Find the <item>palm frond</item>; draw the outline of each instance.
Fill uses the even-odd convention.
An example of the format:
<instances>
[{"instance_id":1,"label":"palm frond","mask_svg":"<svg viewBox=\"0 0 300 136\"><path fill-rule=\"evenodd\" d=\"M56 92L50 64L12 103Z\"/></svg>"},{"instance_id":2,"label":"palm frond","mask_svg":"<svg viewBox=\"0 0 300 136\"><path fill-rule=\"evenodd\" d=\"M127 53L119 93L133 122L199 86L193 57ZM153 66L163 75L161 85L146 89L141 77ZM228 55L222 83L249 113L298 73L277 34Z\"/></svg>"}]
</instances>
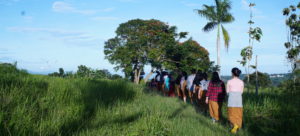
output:
<instances>
[{"instance_id":1,"label":"palm frond","mask_svg":"<svg viewBox=\"0 0 300 136\"><path fill-rule=\"evenodd\" d=\"M249 7L253 7L257 5L255 3L251 3L250 2Z\"/></svg>"},{"instance_id":2,"label":"palm frond","mask_svg":"<svg viewBox=\"0 0 300 136\"><path fill-rule=\"evenodd\" d=\"M231 2L228 0L224 0L222 3L222 8L227 10L228 12L231 8Z\"/></svg>"},{"instance_id":3,"label":"palm frond","mask_svg":"<svg viewBox=\"0 0 300 136\"><path fill-rule=\"evenodd\" d=\"M215 21L216 19L217 14L216 16L215 6L209 6L204 4L203 7L203 9L196 9L196 11L200 16L204 17L210 21Z\"/></svg>"},{"instance_id":4,"label":"palm frond","mask_svg":"<svg viewBox=\"0 0 300 136\"><path fill-rule=\"evenodd\" d=\"M229 11L231 8L231 2L228 0L224 0L222 1L218 1L218 5L216 11L217 9L217 13L219 22L228 22L228 21L222 21L225 19L229 20L229 21L230 23L232 19L230 19L233 18L231 14L230 15ZM230 18L228 17L232 17Z\"/></svg>"},{"instance_id":5,"label":"palm frond","mask_svg":"<svg viewBox=\"0 0 300 136\"><path fill-rule=\"evenodd\" d=\"M217 22L209 22L204 26L203 30L204 32L208 32L214 29L218 24Z\"/></svg>"},{"instance_id":6,"label":"palm frond","mask_svg":"<svg viewBox=\"0 0 300 136\"><path fill-rule=\"evenodd\" d=\"M216 8L219 9L220 9L220 4L221 4L220 0L215 0Z\"/></svg>"},{"instance_id":7,"label":"palm frond","mask_svg":"<svg viewBox=\"0 0 300 136\"><path fill-rule=\"evenodd\" d=\"M222 29L223 37L225 45L225 47L227 50L228 51L230 39L229 33L227 31L223 26L224 25L221 25Z\"/></svg>"},{"instance_id":8,"label":"palm frond","mask_svg":"<svg viewBox=\"0 0 300 136\"><path fill-rule=\"evenodd\" d=\"M294 5L290 5L290 9L293 11L296 11L296 7Z\"/></svg>"},{"instance_id":9,"label":"palm frond","mask_svg":"<svg viewBox=\"0 0 300 136\"><path fill-rule=\"evenodd\" d=\"M290 12L290 9L288 8L284 8L282 12L283 12L283 15L288 16Z\"/></svg>"},{"instance_id":10,"label":"palm frond","mask_svg":"<svg viewBox=\"0 0 300 136\"><path fill-rule=\"evenodd\" d=\"M234 21L235 19L231 14L227 13L228 14L223 15L220 20L221 23L230 23Z\"/></svg>"}]
</instances>

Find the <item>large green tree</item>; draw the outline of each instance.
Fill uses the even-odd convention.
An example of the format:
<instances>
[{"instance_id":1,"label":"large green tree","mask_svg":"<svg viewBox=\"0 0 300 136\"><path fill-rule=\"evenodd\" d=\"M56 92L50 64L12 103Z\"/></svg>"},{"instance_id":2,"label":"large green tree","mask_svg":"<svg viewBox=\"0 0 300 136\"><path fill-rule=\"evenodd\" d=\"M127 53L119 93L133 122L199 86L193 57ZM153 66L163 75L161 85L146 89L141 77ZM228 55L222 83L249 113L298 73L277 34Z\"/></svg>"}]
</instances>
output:
<instances>
[{"instance_id":1,"label":"large green tree","mask_svg":"<svg viewBox=\"0 0 300 136\"><path fill-rule=\"evenodd\" d=\"M209 22L204 26L203 31L208 32L213 30L217 27L217 51L217 65L220 66L220 48L221 50L220 43L220 30L222 30L223 39L224 39L225 48L228 50L230 41L230 37L228 31L224 28L223 24L228 23L230 23L234 21L234 18L229 11L231 8L231 2L228 0L215 0L215 4L217 5L209 6L205 4L204 4L202 9L197 9L197 13L201 16L206 18Z\"/></svg>"},{"instance_id":2,"label":"large green tree","mask_svg":"<svg viewBox=\"0 0 300 136\"><path fill-rule=\"evenodd\" d=\"M181 43L178 43L174 46L170 46L166 51L166 56L170 61L166 61L163 63L166 68L170 70L177 71L190 71L191 69L195 69L204 71L208 71L209 68L211 63L210 64L209 54L207 50L198 43L195 41L191 39Z\"/></svg>"},{"instance_id":3,"label":"large green tree","mask_svg":"<svg viewBox=\"0 0 300 136\"><path fill-rule=\"evenodd\" d=\"M116 31L116 36L113 38L105 42L104 52L107 58L111 63L116 65L115 70L122 69L126 77L133 76L134 78L134 82L138 84L139 82L140 76L143 69L146 64L150 64L152 67L161 68L161 62L168 61L165 56L165 46L170 45L176 44L176 37L184 37L187 33L176 33L176 27L169 25L158 20L148 20L134 19L122 24L120 24Z\"/></svg>"}]
</instances>

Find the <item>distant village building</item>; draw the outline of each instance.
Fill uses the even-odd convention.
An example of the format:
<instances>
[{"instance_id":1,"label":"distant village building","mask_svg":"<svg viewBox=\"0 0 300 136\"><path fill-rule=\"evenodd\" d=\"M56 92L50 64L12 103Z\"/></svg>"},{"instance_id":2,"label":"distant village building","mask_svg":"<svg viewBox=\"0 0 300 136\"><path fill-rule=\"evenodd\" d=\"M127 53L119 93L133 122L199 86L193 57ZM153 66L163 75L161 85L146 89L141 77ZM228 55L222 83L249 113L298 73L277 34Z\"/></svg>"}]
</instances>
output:
<instances>
[{"instance_id":1,"label":"distant village building","mask_svg":"<svg viewBox=\"0 0 300 136\"><path fill-rule=\"evenodd\" d=\"M272 74L271 73L270 78L280 78L284 77L284 74Z\"/></svg>"}]
</instances>

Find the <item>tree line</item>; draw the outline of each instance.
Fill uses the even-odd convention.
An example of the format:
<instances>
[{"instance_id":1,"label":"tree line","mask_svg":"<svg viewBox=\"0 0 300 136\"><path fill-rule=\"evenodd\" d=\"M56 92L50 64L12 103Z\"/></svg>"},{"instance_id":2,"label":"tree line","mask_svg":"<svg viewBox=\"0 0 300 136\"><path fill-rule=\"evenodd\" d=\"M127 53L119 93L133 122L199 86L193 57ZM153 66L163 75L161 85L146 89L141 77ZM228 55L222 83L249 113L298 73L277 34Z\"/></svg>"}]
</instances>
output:
<instances>
[{"instance_id":1,"label":"tree line","mask_svg":"<svg viewBox=\"0 0 300 136\"><path fill-rule=\"evenodd\" d=\"M113 80L118 79L122 79L123 77L117 74L112 74L106 69L99 70L97 69L93 69L84 65L80 65L75 73L71 72L65 72L63 68L59 68L58 72L56 72L48 74L50 76L56 77L71 78L81 78L98 79L111 79Z\"/></svg>"}]
</instances>

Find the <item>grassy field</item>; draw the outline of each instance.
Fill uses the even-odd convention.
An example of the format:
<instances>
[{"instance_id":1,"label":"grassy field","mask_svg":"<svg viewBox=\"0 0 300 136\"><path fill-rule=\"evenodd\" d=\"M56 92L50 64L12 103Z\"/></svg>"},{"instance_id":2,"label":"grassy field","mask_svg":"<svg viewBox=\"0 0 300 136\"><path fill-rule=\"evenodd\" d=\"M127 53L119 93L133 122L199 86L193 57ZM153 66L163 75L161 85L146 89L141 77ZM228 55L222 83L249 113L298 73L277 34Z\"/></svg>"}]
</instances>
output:
<instances>
[{"instance_id":1,"label":"grassy field","mask_svg":"<svg viewBox=\"0 0 300 136\"><path fill-rule=\"evenodd\" d=\"M197 135L210 136L220 136L231 135L229 132L229 125L225 120L217 124L212 123L207 115L199 112L198 108L190 104L184 104L180 99L163 97L158 93L141 86L134 85L125 81L119 80L114 81L108 80L67 79L27 74L14 68L9 68L1 66L0 69L0 103L1 107L0 116L0 135L16 136L17 135L51 135L64 135L87 136L100 135L111 136L122 135L135 136L146 135L171 136L175 135L182 136L193 136ZM284 135L291 136L300 135L299 93L292 94L284 93L281 89L273 88L263 90L258 97L251 92L244 93L244 128L236 135L245 136L270 135L275 136ZM226 120L226 106L223 106L223 115Z\"/></svg>"}]
</instances>

